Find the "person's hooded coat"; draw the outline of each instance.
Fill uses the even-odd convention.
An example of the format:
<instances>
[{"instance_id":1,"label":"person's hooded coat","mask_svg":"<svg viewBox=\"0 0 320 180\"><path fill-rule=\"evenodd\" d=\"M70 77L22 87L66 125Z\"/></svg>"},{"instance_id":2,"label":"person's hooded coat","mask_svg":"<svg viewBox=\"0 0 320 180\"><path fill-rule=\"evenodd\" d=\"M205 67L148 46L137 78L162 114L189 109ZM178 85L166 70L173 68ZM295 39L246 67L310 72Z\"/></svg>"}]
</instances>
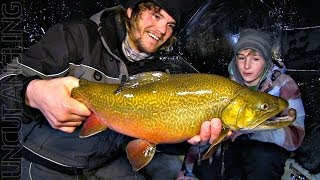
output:
<instances>
[{"instance_id":1,"label":"person's hooded coat","mask_svg":"<svg viewBox=\"0 0 320 180\"><path fill-rule=\"evenodd\" d=\"M261 131L250 134L250 139L257 140L263 142L268 142L276 144L290 151L297 149L301 144L305 134L304 124L305 114L300 92L298 86L290 76L284 74L285 70L283 63L274 61L272 59L272 55L271 51L272 47L272 41L269 35L263 32L252 29L245 29L240 33L240 37L234 48L234 56L229 64L228 69L230 77L234 81L244 85L244 81L239 72L236 62L236 56L241 50L248 49L253 49L261 54L265 62L264 72L257 86L257 91L265 92L272 95L281 97L287 100L289 104L288 109L293 108L297 110L297 117L293 124L288 127L270 131ZM281 114L283 115L287 115L287 109Z\"/></svg>"}]
</instances>

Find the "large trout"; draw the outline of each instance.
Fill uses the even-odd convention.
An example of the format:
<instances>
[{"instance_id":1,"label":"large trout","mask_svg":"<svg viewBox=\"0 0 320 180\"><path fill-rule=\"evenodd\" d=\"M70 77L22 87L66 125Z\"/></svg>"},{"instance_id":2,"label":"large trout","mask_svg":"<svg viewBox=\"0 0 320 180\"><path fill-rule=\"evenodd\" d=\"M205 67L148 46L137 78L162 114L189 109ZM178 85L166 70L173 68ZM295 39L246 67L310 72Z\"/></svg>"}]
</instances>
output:
<instances>
[{"instance_id":1,"label":"large trout","mask_svg":"<svg viewBox=\"0 0 320 180\"><path fill-rule=\"evenodd\" d=\"M123 85L96 83L84 80L80 80L79 87L72 89L72 97L83 103L92 111L92 115L85 121L80 133L80 137L88 137L109 128L117 132L133 137L137 139L130 142L126 148L128 158L135 171L140 169L150 162L153 157L155 152L156 144L165 143L178 143L186 140L198 134L202 123L215 117L221 119L224 127L221 134L211 146L204 157L208 156L210 150L226 136L229 130L238 131L250 131L255 129L268 119L280 113L287 108L288 104L286 100L263 93L250 90L227 78L210 74L179 74L171 75L160 72L149 72L138 74L133 76ZM290 110L290 116L274 119L268 124L263 124L263 129L270 129L281 128L290 125L295 119L295 110Z\"/></svg>"}]
</instances>

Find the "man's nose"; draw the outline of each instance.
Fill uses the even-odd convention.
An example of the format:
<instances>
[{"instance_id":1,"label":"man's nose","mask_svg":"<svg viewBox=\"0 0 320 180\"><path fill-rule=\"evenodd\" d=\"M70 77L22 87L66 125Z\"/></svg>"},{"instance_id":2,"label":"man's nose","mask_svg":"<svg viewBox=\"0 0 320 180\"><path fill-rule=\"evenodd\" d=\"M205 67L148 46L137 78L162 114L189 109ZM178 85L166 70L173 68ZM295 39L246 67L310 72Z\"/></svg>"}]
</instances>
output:
<instances>
[{"instance_id":1,"label":"man's nose","mask_svg":"<svg viewBox=\"0 0 320 180\"><path fill-rule=\"evenodd\" d=\"M162 21L158 23L157 29L162 35L166 34L167 28L167 22Z\"/></svg>"}]
</instances>

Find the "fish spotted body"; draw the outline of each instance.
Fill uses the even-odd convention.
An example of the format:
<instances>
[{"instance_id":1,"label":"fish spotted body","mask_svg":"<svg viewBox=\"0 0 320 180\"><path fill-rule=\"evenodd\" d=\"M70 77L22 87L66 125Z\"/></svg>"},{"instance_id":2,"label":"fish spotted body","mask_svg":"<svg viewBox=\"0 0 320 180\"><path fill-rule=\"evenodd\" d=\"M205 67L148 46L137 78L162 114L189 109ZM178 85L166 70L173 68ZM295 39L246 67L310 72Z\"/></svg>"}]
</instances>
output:
<instances>
[{"instance_id":1,"label":"fish spotted body","mask_svg":"<svg viewBox=\"0 0 320 180\"><path fill-rule=\"evenodd\" d=\"M253 91L230 80L230 79L215 75L209 74L179 74L171 75L160 72L149 72L135 75L122 86L114 84L100 84L84 80L80 80L79 87L72 90L72 97L85 104L93 113L85 122L81 130L80 137L88 137L109 128L117 132L133 137L138 139L129 143L127 147L127 154L134 170L138 170L147 164L152 159L155 150L156 144L167 143L178 143L187 140L196 135L199 134L202 123L215 117L221 119L225 128L218 139L211 147L220 142L226 135L229 130L238 131L236 130L247 131L254 130L258 126L268 119L280 113L287 108L288 104L284 99L259 92ZM267 126L274 129L287 126L294 121L294 115L292 112L292 117L284 123L280 125L275 125Z\"/></svg>"}]
</instances>

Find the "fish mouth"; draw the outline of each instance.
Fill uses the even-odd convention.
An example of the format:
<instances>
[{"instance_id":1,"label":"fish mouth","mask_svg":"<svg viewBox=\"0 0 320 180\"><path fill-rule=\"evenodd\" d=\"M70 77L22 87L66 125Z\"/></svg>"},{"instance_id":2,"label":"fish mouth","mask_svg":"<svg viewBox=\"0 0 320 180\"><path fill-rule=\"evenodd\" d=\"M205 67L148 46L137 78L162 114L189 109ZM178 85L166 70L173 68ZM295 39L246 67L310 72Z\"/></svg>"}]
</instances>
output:
<instances>
[{"instance_id":1,"label":"fish mouth","mask_svg":"<svg viewBox=\"0 0 320 180\"><path fill-rule=\"evenodd\" d=\"M268 119L255 127L251 128L246 128L239 130L242 131L252 131L269 130L273 130L278 129L289 126L291 124L295 121L296 117L296 111L294 108L290 108L288 111L288 115L287 116L273 117Z\"/></svg>"}]
</instances>

